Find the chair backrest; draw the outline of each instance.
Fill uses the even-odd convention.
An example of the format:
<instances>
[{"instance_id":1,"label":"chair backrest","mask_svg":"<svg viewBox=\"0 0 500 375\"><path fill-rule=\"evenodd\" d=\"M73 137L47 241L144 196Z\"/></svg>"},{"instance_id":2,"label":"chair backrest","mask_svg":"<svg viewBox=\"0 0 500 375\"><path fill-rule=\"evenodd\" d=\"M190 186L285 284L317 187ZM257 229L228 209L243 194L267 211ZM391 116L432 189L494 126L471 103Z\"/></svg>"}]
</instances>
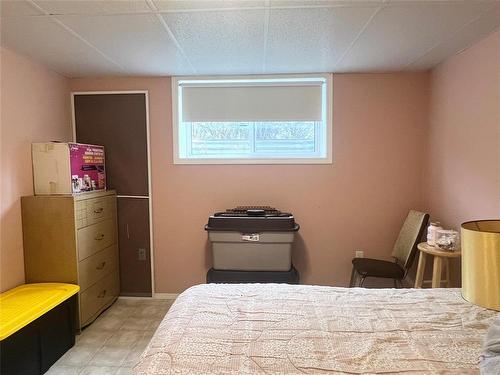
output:
<instances>
[{"instance_id":1,"label":"chair backrest","mask_svg":"<svg viewBox=\"0 0 500 375\"><path fill-rule=\"evenodd\" d=\"M404 222L394 246L392 254L398 264L402 266L406 271L410 268L416 254L417 246L422 237L428 223L429 215L418 211L410 210Z\"/></svg>"}]
</instances>

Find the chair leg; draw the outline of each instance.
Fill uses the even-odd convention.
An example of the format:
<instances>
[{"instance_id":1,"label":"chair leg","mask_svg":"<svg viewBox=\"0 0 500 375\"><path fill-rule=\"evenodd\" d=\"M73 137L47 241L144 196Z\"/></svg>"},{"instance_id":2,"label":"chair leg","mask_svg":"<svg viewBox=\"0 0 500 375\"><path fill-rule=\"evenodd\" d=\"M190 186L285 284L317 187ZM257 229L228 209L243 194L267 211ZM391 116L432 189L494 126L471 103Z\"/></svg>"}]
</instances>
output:
<instances>
[{"instance_id":1,"label":"chair leg","mask_svg":"<svg viewBox=\"0 0 500 375\"><path fill-rule=\"evenodd\" d=\"M362 287L366 278L366 275L363 275L360 282L359 286Z\"/></svg>"},{"instance_id":2,"label":"chair leg","mask_svg":"<svg viewBox=\"0 0 500 375\"><path fill-rule=\"evenodd\" d=\"M394 284L394 288L398 288L398 280L397 279L393 279Z\"/></svg>"},{"instance_id":3,"label":"chair leg","mask_svg":"<svg viewBox=\"0 0 500 375\"><path fill-rule=\"evenodd\" d=\"M349 287L353 287L354 285L355 278L356 274L356 271L354 267L353 266L352 271L350 281Z\"/></svg>"}]
</instances>

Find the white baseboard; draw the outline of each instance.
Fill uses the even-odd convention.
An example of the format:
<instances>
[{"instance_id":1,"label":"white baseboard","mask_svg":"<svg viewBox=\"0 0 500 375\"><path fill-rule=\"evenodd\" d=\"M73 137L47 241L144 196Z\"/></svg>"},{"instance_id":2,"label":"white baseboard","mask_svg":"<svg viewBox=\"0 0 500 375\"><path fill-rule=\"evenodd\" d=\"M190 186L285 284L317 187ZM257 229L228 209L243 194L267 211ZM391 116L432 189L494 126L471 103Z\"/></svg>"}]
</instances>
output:
<instances>
[{"instance_id":1,"label":"white baseboard","mask_svg":"<svg viewBox=\"0 0 500 375\"><path fill-rule=\"evenodd\" d=\"M153 296L154 299L160 299L165 300L176 299L179 295L179 293L154 293Z\"/></svg>"}]
</instances>

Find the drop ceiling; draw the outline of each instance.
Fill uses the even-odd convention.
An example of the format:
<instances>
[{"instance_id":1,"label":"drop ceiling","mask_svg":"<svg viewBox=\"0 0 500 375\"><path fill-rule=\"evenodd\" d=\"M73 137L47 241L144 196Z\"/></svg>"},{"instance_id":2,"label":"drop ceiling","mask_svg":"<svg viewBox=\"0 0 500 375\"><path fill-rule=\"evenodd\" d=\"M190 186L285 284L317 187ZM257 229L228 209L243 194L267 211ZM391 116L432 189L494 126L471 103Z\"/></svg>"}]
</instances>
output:
<instances>
[{"instance_id":1,"label":"drop ceiling","mask_svg":"<svg viewBox=\"0 0 500 375\"><path fill-rule=\"evenodd\" d=\"M500 1L484 0L418 0L373 0L369 1L353 0L292 0L160 1L153 0L119 1L113 0L101 1L1 0L1 44L44 64L67 77L114 75L175 75L250 74L304 72L358 72L420 70L428 69L486 36L500 26Z\"/></svg>"}]
</instances>

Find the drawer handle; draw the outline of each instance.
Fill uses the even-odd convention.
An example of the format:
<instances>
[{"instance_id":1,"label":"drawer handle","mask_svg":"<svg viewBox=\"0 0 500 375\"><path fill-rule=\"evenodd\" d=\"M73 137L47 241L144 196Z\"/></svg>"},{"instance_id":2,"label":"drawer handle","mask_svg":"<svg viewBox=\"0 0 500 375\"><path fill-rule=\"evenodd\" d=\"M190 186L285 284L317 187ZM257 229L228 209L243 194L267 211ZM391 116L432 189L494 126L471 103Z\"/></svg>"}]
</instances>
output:
<instances>
[{"instance_id":1,"label":"drawer handle","mask_svg":"<svg viewBox=\"0 0 500 375\"><path fill-rule=\"evenodd\" d=\"M98 214L103 212L104 208L103 207L99 207L101 208L94 209L94 213Z\"/></svg>"},{"instance_id":2,"label":"drawer handle","mask_svg":"<svg viewBox=\"0 0 500 375\"><path fill-rule=\"evenodd\" d=\"M96 269L99 270L105 269L104 268L106 264L105 260L104 262L102 262L98 267L97 265Z\"/></svg>"},{"instance_id":3,"label":"drawer handle","mask_svg":"<svg viewBox=\"0 0 500 375\"><path fill-rule=\"evenodd\" d=\"M100 298L104 298L106 294L106 292L108 291L105 290L101 291L97 297Z\"/></svg>"},{"instance_id":4,"label":"drawer handle","mask_svg":"<svg viewBox=\"0 0 500 375\"><path fill-rule=\"evenodd\" d=\"M104 234L99 234L101 235L97 235L95 238L96 241L100 241L104 239L105 235Z\"/></svg>"}]
</instances>

